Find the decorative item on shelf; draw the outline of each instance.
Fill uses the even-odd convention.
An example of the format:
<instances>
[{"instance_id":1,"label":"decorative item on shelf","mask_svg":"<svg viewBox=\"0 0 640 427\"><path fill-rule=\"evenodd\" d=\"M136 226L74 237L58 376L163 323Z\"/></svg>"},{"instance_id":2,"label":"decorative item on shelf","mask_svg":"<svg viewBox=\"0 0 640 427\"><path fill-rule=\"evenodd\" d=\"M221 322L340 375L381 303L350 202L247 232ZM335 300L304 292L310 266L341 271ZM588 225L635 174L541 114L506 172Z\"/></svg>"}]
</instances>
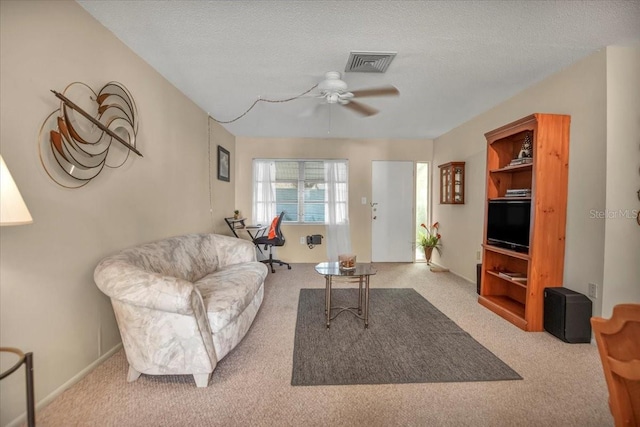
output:
<instances>
[{"instance_id":1,"label":"decorative item on shelf","mask_svg":"<svg viewBox=\"0 0 640 427\"><path fill-rule=\"evenodd\" d=\"M508 271L504 270L506 271L498 271L498 275L509 280L522 282L526 282L527 280L527 275L524 273L514 272Z\"/></svg>"},{"instance_id":2,"label":"decorative item on shelf","mask_svg":"<svg viewBox=\"0 0 640 427\"><path fill-rule=\"evenodd\" d=\"M507 189L505 195L505 197L531 197L531 189L525 188L521 188L523 189Z\"/></svg>"},{"instance_id":3,"label":"decorative item on shelf","mask_svg":"<svg viewBox=\"0 0 640 427\"><path fill-rule=\"evenodd\" d=\"M356 254L342 254L338 255L339 262L339 266L340 270L348 271L350 270L354 270L356 267Z\"/></svg>"},{"instance_id":4,"label":"decorative item on shelf","mask_svg":"<svg viewBox=\"0 0 640 427\"><path fill-rule=\"evenodd\" d=\"M60 107L54 111L44 120L39 133L38 146L41 163L49 177L60 186L67 188L78 188L84 186L99 174L106 166L110 168L120 168L126 161L131 151L142 157L136 146L136 136L138 129L137 109L132 96L124 86L116 82L109 82L96 93L86 84L79 82L70 83L61 93L51 90L60 101ZM111 144L115 139L119 144Z\"/></svg>"},{"instance_id":5,"label":"decorative item on shelf","mask_svg":"<svg viewBox=\"0 0 640 427\"><path fill-rule=\"evenodd\" d=\"M529 161L525 163L531 162L532 158L532 132L527 132L525 135L522 145L522 147L518 154L517 159L528 159Z\"/></svg>"},{"instance_id":6,"label":"decorative item on shelf","mask_svg":"<svg viewBox=\"0 0 640 427\"><path fill-rule=\"evenodd\" d=\"M238 219L240 218L240 211L238 210L234 210L234 214L233 218L237 220Z\"/></svg>"},{"instance_id":7,"label":"decorative item on shelf","mask_svg":"<svg viewBox=\"0 0 640 427\"><path fill-rule=\"evenodd\" d=\"M441 236L438 232L439 228L439 222L435 222L432 226L428 228L423 222L420 226L425 230L419 230L419 236L418 245L423 248L425 253L425 257L427 264L431 265L431 259L434 249L440 253L441 244L440 243Z\"/></svg>"},{"instance_id":8,"label":"decorative item on shelf","mask_svg":"<svg viewBox=\"0 0 640 427\"><path fill-rule=\"evenodd\" d=\"M513 166L527 164L531 164L533 160L533 159L529 157L524 157L526 158L518 158L511 160L509 166Z\"/></svg>"}]
</instances>

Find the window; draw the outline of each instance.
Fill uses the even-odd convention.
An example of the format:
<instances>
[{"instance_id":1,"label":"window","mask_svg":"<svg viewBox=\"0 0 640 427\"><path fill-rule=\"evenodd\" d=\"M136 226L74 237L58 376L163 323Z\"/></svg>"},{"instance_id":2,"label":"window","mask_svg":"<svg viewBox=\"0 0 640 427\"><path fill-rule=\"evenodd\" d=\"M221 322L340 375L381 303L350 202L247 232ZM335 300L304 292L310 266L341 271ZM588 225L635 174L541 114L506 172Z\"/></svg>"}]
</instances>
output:
<instances>
[{"instance_id":1,"label":"window","mask_svg":"<svg viewBox=\"0 0 640 427\"><path fill-rule=\"evenodd\" d=\"M266 223L281 212L285 212L283 222L307 224L326 224L330 222L330 215L334 214L338 222L344 222L348 217L348 162L344 160L279 160L255 159L253 166L254 178L253 201L253 221L257 223Z\"/></svg>"}]
</instances>

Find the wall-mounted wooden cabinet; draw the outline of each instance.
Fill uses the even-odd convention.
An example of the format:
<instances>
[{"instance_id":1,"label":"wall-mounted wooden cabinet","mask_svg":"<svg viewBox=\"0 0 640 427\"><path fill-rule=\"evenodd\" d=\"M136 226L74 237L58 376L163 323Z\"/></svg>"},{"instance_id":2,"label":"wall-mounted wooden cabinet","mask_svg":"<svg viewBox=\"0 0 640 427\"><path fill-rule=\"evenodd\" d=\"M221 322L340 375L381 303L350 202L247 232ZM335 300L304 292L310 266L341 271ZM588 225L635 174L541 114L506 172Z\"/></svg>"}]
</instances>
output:
<instances>
[{"instance_id":1,"label":"wall-mounted wooden cabinet","mask_svg":"<svg viewBox=\"0 0 640 427\"><path fill-rule=\"evenodd\" d=\"M568 168L570 115L534 114L485 134L487 141L487 180L481 289L479 303L526 331L543 331L543 300L545 287L563 287ZM497 205L512 205L511 213L494 215ZM523 146L530 147L525 158L513 160L522 157ZM522 227L514 227L520 222L526 225L523 236Z\"/></svg>"},{"instance_id":2,"label":"wall-mounted wooden cabinet","mask_svg":"<svg viewBox=\"0 0 640 427\"><path fill-rule=\"evenodd\" d=\"M464 204L465 169L465 162L450 162L439 166L440 172L440 204Z\"/></svg>"}]
</instances>

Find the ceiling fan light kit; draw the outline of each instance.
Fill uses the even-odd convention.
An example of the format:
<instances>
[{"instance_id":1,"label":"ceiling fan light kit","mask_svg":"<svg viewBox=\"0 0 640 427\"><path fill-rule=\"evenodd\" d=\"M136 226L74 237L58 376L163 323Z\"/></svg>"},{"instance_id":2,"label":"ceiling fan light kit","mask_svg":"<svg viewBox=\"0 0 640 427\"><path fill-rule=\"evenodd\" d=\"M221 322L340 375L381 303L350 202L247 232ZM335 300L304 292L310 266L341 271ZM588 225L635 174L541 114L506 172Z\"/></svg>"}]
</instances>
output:
<instances>
[{"instance_id":1,"label":"ceiling fan light kit","mask_svg":"<svg viewBox=\"0 0 640 427\"><path fill-rule=\"evenodd\" d=\"M337 93L341 93L346 92L348 86L345 82L341 80L341 73L333 71L330 71L325 74L325 80L318 84L318 89L324 94Z\"/></svg>"},{"instance_id":2,"label":"ceiling fan light kit","mask_svg":"<svg viewBox=\"0 0 640 427\"><path fill-rule=\"evenodd\" d=\"M399 96L399 90L393 86L389 86L352 91L348 91L348 84L341 79L341 72L330 71L325 74L325 79L316 85L320 93L318 97L324 99L327 104L338 104L346 107L353 111L365 116L371 116L377 114L378 110L364 104L354 101L354 98L361 97L388 96Z\"/></svg>"}]
</instances>

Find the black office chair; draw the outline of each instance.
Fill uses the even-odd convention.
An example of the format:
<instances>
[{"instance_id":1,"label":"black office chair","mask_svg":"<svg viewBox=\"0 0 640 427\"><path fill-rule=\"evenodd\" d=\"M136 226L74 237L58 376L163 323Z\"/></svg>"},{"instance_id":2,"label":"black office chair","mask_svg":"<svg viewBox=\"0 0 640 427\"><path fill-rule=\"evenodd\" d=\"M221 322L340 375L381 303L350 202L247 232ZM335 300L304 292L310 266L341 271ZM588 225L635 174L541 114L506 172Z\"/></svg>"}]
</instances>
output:
<instances>
[{"instance_id":1,"label":"black office chair","mask_svg":"<svg viewBox=\"0 0 640 427\"><path fill-rule=\"evenodd\" d=\"M270 265L272 273L276 273L273 264L276 263L281 266L286 265L290 270L291 268L290 264L277 259L273 259L272 250L273 246L283 246L285 243L285 238L281 230L281 223L285 213L283 210L277 219L274 229L275 236L269 237L271 226L269 229L265 229L262 234L258 235L253 241L256 246L264 245L264 249L269 251L269 258L261 261L262 262Z\"/></svg>"}]
</instances>

